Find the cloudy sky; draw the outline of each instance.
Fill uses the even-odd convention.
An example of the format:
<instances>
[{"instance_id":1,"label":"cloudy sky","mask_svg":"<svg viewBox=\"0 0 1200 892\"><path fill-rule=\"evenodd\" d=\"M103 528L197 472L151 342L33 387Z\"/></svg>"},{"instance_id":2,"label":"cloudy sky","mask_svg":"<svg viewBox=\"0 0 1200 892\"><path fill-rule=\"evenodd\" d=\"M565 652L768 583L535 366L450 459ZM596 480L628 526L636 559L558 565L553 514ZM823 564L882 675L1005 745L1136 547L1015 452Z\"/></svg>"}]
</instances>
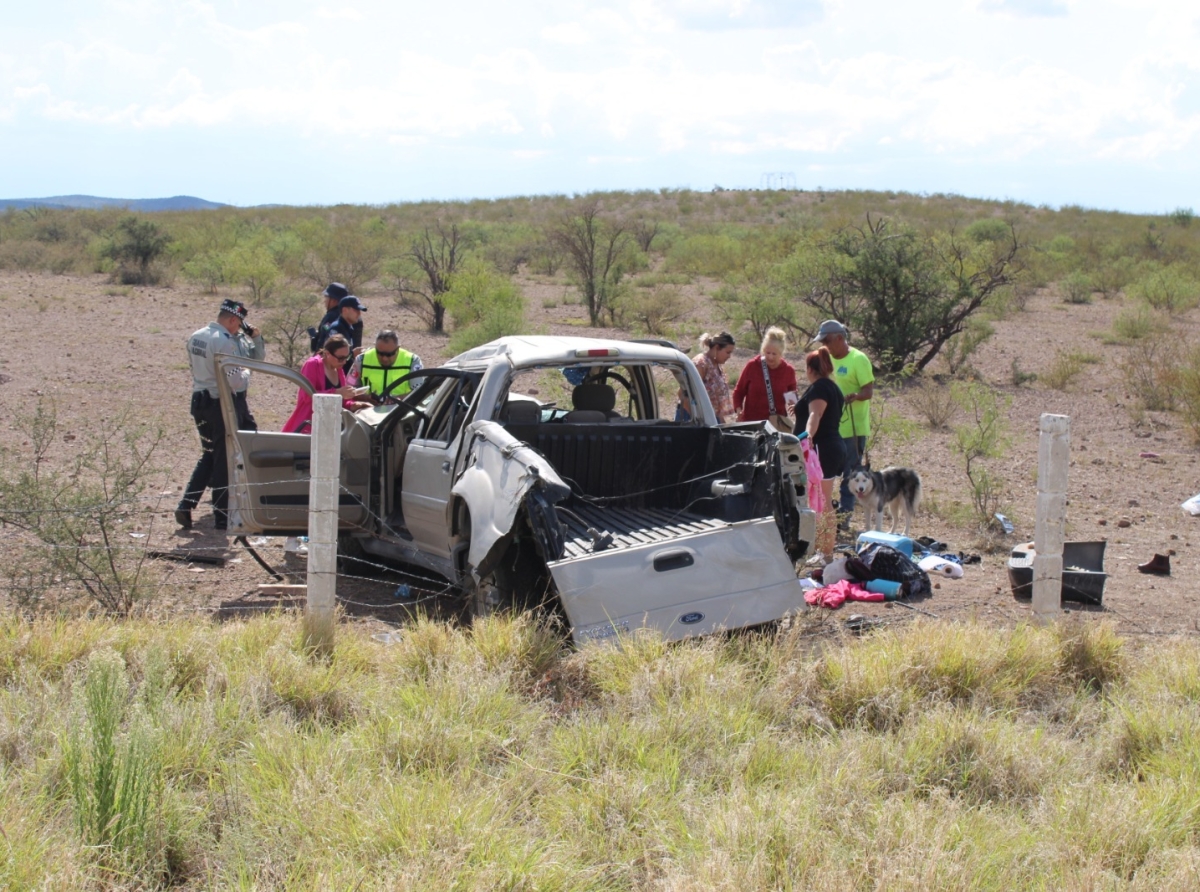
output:
<instances>
[{"instance_id":1,"label":"cloudy sky","mask_svg":"<svg viewBox=\"0 0 1200 892\"><path fill-rule=\"evenodd\" d=\"M1200 4L1192 0L562 0L400 0L45 0L5 4L0 48L0 198L36 197L76 193L132 198L187 194L240 205L362 203L631 189L745 187L784 183L807 189L891 189L1150 212L1200 206Z\"/></svg>"}]
</instances>

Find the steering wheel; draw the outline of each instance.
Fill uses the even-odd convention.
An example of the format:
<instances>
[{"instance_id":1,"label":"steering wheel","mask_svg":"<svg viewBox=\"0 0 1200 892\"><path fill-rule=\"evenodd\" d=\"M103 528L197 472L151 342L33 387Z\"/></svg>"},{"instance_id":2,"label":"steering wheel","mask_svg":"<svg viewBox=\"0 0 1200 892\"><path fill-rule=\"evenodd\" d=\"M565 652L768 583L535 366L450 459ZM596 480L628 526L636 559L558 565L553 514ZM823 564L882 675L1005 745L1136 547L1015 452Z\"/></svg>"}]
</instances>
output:
<instances>
[{"instance_id":1,"label":"steering wheel","mask_svg":"<svg viewBox=\"0 0 1200 892\"><path fill-rule=\"evenodd\" d=\"M604 382L608 379L613 379L620 383L624 388L628 395L631 407L636 405L641 409L630 382L620 374L615 372L606 370L598 375L593 380L597 382Z\"/></svg>"},{"instance_id":2,"label":"steering wheel","mask_svg":"<svg viewBox=\"0 0 1200 892\"><path fill-rule=\"evenodd\" d=\"M391 391L395 385L401 382L397 381L385 388L380 397L382 403L396 405L402 407L423 420L428 421L428 415L418 407L399 396L392 395Z\"/></svg>"}]
</instances>

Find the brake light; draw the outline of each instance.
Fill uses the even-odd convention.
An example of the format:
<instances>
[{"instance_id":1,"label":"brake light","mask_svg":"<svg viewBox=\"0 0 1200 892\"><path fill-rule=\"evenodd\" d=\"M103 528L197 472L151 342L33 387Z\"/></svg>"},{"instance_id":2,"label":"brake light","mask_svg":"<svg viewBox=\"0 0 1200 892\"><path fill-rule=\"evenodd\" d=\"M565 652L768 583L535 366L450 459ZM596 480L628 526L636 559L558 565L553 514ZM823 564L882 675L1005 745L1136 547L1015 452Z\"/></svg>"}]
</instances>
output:
<instances>
[{"instance_id":1,"label":"brake light","mask_svg":"<svg viewBox=\"0 0 1200 892\"><path fill-rule=\"evenodd\" d=\"M597 349L581 349L575 351L575 356L580 358L603 357L616 357L620 355L619 349L615 348L601 348Z\"/></svg>"}]
</instances>

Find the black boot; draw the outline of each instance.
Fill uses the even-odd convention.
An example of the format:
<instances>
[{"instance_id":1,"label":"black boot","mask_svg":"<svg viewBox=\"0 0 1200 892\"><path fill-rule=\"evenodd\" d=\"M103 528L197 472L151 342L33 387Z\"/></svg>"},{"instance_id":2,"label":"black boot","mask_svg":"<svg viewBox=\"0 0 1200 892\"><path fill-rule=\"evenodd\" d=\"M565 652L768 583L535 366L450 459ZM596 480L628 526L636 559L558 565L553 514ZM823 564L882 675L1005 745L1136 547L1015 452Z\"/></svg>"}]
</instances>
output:
<instances>
[{"instance_id":1,"label":"black boot","mask_svg":"<svg viewBox=\"0 0 1200 892\"><path fill-rule=\"evenodd\" d=\"M1151 560L1138 566L1139 571L1146 574L1163 575L1169 576L1171 573L1169 556L1156 553Z\"/></svg>"},{"instance_id":2,"label":"black boot","mask_svg":"<svg viewBox=\"0 0 1200 892\"><path fill-rule=\"evenodd\" d=\"M184 508L177 508L174 513L174 518L179 527L186 530L192 528L192 521L191 510Z\"/></svg>"}]
</instances>

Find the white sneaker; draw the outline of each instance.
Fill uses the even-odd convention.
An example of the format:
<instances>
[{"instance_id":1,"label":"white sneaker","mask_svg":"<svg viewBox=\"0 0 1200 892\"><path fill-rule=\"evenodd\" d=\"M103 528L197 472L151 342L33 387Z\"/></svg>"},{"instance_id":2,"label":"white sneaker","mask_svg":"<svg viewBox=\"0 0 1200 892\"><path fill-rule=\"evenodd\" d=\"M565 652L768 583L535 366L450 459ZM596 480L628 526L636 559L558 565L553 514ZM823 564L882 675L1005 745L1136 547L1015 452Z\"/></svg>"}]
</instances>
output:
<instances>
[{"instance_id":1,"label":"white sneaker","mask_svg":"<svg viewBox=\"0 0 1200 892\"><path fill-rule=\"evenodd\" d=\"M287 537L284 544L284 549L285 553L295 554L299 556L306 556L308 552L308 546L297 537Z\"/></svg>"}]
</instances>

